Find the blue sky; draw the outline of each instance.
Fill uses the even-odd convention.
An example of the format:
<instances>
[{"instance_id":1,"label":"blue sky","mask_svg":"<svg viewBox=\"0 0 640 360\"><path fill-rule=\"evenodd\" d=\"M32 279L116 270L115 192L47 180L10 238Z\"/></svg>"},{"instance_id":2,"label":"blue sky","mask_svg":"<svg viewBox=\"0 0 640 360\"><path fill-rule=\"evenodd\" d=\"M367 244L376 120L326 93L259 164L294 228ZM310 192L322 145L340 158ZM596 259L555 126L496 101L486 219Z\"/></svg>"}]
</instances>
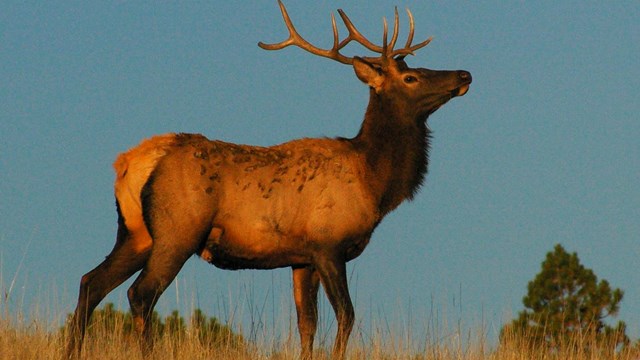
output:
<instances>
[{"instance_id":1,"label":"blue sky","mask_svg":"<svg viewBox=\"0 0 640 360\"><path fill-rule=\"evenodd\" d=\"M627 322L631 336L640 337L640 216L640 103L638 95L640 84L640 5L637 1L441 2L372 0L368 1L285 2L301 35L325 48L331 45L330 12L342 7L362 32L373 40L381 37L382 17L392 18L395 4L401 11L401 28L406 29L405 6L415 15L417 41L433 35L435 41L408 60L410 66L471 71L474 81L468 94L449 103L428 119L434 134L428 178L419 195L386 218L361 257L350 263L350 282L360 323L378 319L427 323L432 315L473 327L482 324L495 335L502 323L521 310L527 282L535 276L546 253L557 243L578 254L583 264L625 292L619 318ZM287 36L276 2L39 2L5 1L0 17L0 282L10 310L29 312L38 306L60 316L74 308L80 276L98 264L113 247L116 225L111 164L116 155L152 135L167 132L197 132L213 139L268 146L301 137L356 135L369 95L350 67L291 48L272 53L259 49L257 41L278 42ZM221 271L193 258L178 277L178 288L169 289L158 306L160 312L195 304L211 314L226 320L232 307L269 307L290 315L290 272ZM108 298L126 308L126 284ZM362 48L348 47L348 53L363 55Z\"/></svg>"}]
</instances>

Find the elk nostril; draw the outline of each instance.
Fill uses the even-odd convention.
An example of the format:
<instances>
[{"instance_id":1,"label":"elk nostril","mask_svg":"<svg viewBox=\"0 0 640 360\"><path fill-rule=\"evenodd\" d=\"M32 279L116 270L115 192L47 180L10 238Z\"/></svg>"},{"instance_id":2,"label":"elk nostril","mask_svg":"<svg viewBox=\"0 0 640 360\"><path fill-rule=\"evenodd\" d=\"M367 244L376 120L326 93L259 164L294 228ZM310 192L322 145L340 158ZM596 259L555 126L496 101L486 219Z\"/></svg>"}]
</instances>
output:
<instances>
[{"instance_id":1,"label":"elk nostril","mask_svg":"<svg viewBox=\"0 0 640 360\"><path fill-rule=\"evenodd\" d=\"M461 70L457 72L460 79L465 80L471 80L471 74L467 71Z\"/></svg>"}]
</instances>

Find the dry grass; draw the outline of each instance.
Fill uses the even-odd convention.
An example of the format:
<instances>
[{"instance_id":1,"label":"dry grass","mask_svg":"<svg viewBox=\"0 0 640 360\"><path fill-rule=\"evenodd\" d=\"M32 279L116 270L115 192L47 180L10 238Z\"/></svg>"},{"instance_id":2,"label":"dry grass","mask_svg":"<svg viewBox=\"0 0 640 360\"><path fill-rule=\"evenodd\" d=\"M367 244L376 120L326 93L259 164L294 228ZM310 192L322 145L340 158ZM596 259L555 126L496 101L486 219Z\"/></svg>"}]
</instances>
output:
<instances>
[{"instance_id":1,"label":"dry grass","mask_svg":"<svg viewBox=\"0 0 640 360\"><path fill-rule=\"evenodd\" d=\"M474 331L464 330L457 326L452 327L438 320L422 320L412 317L413 321L424 321L427 325L421 334L415 334L412 330L392 328L388 324L388 319L368 319L366 326L361 323L356 324L349 343L348 359L359 360L468 360L594 360L598 359L640 360L640 352L637 348L614 351L614 345L596 344L593 339L578 337L570 340L567 346L551 351L536 347L526 338L507 334L502 345L496 345L494 340L490 340L484 327ZM272 322L274 329L262 322L258 329L243 329L239 326L233 326L245 337L245 346L239 348L229 344L215 349L204 345L190 328L179 337L164 336L157 340L152 359L163 360L185 359L256 360L292 360L297 358L299 347L294 314L285 310ZM55 307L55 301L46 301L50 305L36 304L28 315L11 309L21 309L30 307L16 304L11 293L13 285L4 283L0 272L0 359L33 360L48 359L64 359L66 340L60 325L67 314L61 311L41 309L51 306ZM143 360L135 338L127 334L117 324L108 326L95 325L85 341L82 359ZM327 360L335 331L332 310L321 308L321 319L317 336L315 360ZM406 314L399 314L399 322L407 322ZM249 302L254 301L255 296L248 296ZM251 309L256 304L248 304ZM41 299L47 299L46 293ZM598 349L590 351L584 349Z\"/></svg>"},{"instance_id":2,"label":"dry grass","mask_svg":"<svg viewBox=\"0 0 640 360\"><path fill-rule=\"evenodd\" d=\"M584 360L609 359L634 360L640 359L639 353L629 350L613 352L613 347L601 346L594 347L592 339L576 337L567 347L551 351L533 347L526 339L507 335L502 346L488 345L485 334L481 331L476 334L455 333L444 336L440 334L426 336L422 344L418 345L408 336L399 336L377 328L370 334L356 328L351 339L348 358L360 360L370 359L445 360L463 359L476 360ZM163 360L184 359L234 359L266 359L281 360L296 359L298 347L296 334L288 334L283 341L255 340L240 349L231 346L213 349L202 345L194 334L188 331L180 338L161 337L157 342L153 359ZM0 359L64 359L65 335L55 327L37 320L27 321L21 316L11 315L4 311L0 321ZM143 360L134 338L112 328L93 328L93 335L86 339L82 359ZM322 348L316 351L316 360L328 359L328 351ZM330 343L330 336L319 334ZM597 348L597 351L587 351L586 348Z\"/></svg>"}]
</instances>

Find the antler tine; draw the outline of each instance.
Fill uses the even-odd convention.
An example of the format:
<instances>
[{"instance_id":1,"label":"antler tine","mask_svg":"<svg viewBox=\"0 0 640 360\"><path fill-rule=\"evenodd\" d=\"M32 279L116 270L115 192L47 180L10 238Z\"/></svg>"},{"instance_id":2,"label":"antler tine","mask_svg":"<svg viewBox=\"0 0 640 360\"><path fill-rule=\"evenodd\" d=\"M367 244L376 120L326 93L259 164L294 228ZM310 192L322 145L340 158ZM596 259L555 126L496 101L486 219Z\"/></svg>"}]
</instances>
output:
<instances>
[{"instance_id":1,"label":"antler tine","mask_svg":"<svg viewBox=\"0 0 640 360\"><path fill-rule=\"evenodd\" d=\"M433 37L430 37L426 40L418 44L411 46L413 40L415 27L413 15L409 9L407 9L407 13L409 18L409 24L410 26L408 38L405 47L401 49L396 50L391 53L390 57L394 57L400 55L400 56L413 55L415 51L427 45L432 41Z\"/></svg>"},{"instance_id":2,"label":"antler tine","mask_svg":"<svg viewBox=\"0 0 640 360\"><path fill-rule=\"evenodd\" d=\"M390 57L394 57L399 55L403 56L410 55L414 55L415 51L424 47L430 43L433 39L433 37L429 37L428 39L418 44L414 45L410 47L404 47L406 48L396 50L391 53Z\"/></svg>"},{"instance_id":3,"label":"antler tine","mask_svg":"<svg viewBox=\"0 0 640 360\"><path fill-rule=\"evenodd\" d=\"M388 30L388 26L387 21L385 17L383 17L383 45L382 50L383 48L382 55L385 58L388 52L388 45L387 40Z\"/></svg>"},{"instance_id":4,"label":"antler tine","mask_svg":"<svg viewBox=\"0 0 640 360\"><path fill-rule=\"evenodd\" d=\"M389 48L392 52L394 48L399 34L399 18L398 11L397 7L395 7L394 22L394 30L391 41L388 46L388 50Z\"/></svg>"},{"instance_id":5,"label":"antler tine","mask_svg":"<svg viewBox=\"0 0 640 360\"><path fill-rule=\"evenodd\" d=\"M338 49L343 49L350 41L355 41L362 45L369 50L374 52L381 53L383 48L374 44L361 34L354 25L346 14L342 9L338 9L338 12L342 19L349 33L349 35L343 40L339 43Z\"/></svg>"},{"instance_id":6,"label":"antler tine","mask_svg":"<svg viewBox=\"0 0 640 360\"><path fill-rule=\"evenodd\" d=\"M413 40L414 34L414 19L412 14L410 10L407 8L406 10L408 15L410 28L408 38L406 43L405 48L409 48L410 47Z\"/></svg>"},{"instance_id":7,"label":"antler tine","mask_svg":"<svg viewBox=\"0 0 640 360\"><path fill-rule=\"evenodd\" d=\"M332 12L331 16L332 24L332 28L334 37L333 46L332 50L333 48L336 52L339 48L339 38L337 26L334 14Z\"/></svg>"},{"instance_id":8,"label":"antler tine","mask_svg":"<svg viewBox=\"0 0 640 360\"><path fill-rule=\"evenodd\" d=\"M266 50L278 50L293 44L296 37L299 37L286 10L283 3L279 0L278 3L285 23L290 34L288 39L279 43L273 44L268 44L261 42L258 43L259 47L260 47Z\"/></svg>"},{"instance_id":9,"label":"antler tine","mask_svg":"<svg viewBox=\"0 0 640 360\"><path fill-rule=\"evenodd\" d=\"M279 43L271 44L260 42L258 44L262 49L269 50L279 50L291 45L297 46L313 54L332 59L345 64L353 64L353 59L345 56L339 53L338 40L338 33L334 18L332 17L332 24L334 35L334 46L328 50L321 49L313 45L300 36L296 30L288 14L284 5L281 0L278 1L283 18L289 32L289 38Z\"/></svg>"}]
</instances>

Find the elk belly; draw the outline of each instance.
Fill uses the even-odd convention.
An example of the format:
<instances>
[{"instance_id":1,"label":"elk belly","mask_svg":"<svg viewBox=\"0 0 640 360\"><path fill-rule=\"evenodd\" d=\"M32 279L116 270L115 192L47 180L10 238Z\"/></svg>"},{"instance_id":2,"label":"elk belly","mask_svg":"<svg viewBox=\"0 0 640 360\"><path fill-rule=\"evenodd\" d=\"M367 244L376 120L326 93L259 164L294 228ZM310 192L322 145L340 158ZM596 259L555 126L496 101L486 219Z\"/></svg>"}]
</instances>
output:
<instances>
[{"instance_id":1,"label":"elk belly","mask_svg":"<svg viewBox=\"0 0 640 360\"><path fill-rule=\"evenodd\" d=\"M204 246L199 255L206 261L219 268L232 270L243 269L270 269L289 266L297 264L306 264L310 262L310 256L305 253L305 246L279 232L276 226L270 221L265 218L252 224L232 221L228 221L221 225L216 225L211 231Z\"/></svg>"}]
</instances>

